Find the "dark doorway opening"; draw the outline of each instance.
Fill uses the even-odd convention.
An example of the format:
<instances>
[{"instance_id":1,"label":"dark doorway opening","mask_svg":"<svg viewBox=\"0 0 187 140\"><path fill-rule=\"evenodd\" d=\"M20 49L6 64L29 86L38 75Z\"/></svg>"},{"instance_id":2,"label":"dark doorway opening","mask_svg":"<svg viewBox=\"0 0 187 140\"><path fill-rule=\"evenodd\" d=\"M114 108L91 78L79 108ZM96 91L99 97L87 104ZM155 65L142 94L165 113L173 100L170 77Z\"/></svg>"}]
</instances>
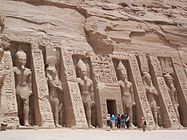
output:
<instances>
[{"instance_id":1,"label":"dark doorway opening","mask_svg":"<svg viewBox=\"0 0 187 140\"><path fill-rule=\"evenodd\" d=\"M116 105L116 101L114 100L107 100L106 103L107 101L107 106L108 114L112 115L116 115L117 113Z\"/></svg>"}]
</instances>

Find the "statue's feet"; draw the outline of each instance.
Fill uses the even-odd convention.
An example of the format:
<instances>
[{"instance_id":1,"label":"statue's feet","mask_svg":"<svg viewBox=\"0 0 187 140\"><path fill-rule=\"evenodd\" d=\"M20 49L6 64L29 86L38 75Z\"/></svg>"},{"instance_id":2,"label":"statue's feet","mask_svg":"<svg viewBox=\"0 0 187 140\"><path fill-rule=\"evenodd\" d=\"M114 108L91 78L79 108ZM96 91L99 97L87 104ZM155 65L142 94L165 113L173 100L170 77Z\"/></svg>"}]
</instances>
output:
<instances>
[{"instance_id":1,"label":"statue's feet","mask_svg":"<svg viewBox=\"0 0 187 140\"><path fill-rule=\"evenodd\" d=\"M25 123L24 127L25 126L26 127L30 127L31 125L29 123Z\"/></svg>"},{"instance_id":2,"label":"statue's feet","mask_svg":"<svg viewBox=\"0 0 187 140\"><path fill-rule=\"evenodd\" d=\"M90 128L94 129L95 127L93 125L89 125L89 129Z\"/></svg>"},{"instance_id":3,"label":"statue's feet","mask_svg":"<svg viewBox=\"0 0 187 140\"><path fill-rule=\"evenodd\" d=\"M58 124L54 126L58 127L56 128L62 128L62 126Z\"/></svg>"},{"instance_id":4,"label":"statue's feet","mask_svg":"<svg viewBox=\"0 0 187 140\"><path fill-rule=\"evenodd\" d=\"M160 129L160 127L157 123L155 126L155 129Z\"/></svg>"},{"instance_id":5,"label":"statue's feet","mask_svg":"<svg viewBox=\"0 0 187 140\"><path fill-rule=\"evenodd\" d=\"M129 126L129 129L137 129L137 127L132 124Z\"/></svg>"}]
</instances>

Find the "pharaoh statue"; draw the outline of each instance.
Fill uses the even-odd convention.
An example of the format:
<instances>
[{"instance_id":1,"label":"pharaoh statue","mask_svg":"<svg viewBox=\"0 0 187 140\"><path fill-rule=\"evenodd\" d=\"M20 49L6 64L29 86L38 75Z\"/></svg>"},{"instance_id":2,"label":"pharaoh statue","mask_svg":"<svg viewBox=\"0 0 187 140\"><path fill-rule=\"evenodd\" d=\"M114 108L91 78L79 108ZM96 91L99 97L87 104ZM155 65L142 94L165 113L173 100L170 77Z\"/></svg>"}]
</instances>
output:
<instances>
[{"instance_id":1,"label":"pharaoh statue","mask_svg":"<svg viewBox=\"0 0 187 140\"><path fill-rule=\"evenodd\" d=\"M179 122L180 122L180 118L178 108L179 107L177 93L176 88L175 88L172 76L168 73L167 73L164 75L165 79L168 89L171 99L173 106L177 116Z\"/></svg>"},{"instance_id":2,"label":"pharaoh statue","mask_svg":"<svg viewBox=\"0 0 187 140\"><path fill-rule=\"evenodd\" d=\"M29 98L32 93L31 80L32 79L31 74L31 69L29 69L25 67L26 63L26 53L20 48L19 48L16 54L16 64L17 66L13 68L14 74L15 72L16 86L16 90L18 105L19 118L23 118L24 122L24 126L29 126ZM19 112L22 110L23 107L23 115Z\"/></svg>"},{"instance_id":3,"label":"pharaoh statue","mask_svg":"<svg viewBox=\"0 0 187 140\"><path fill-rule=\"evenodd\" d=\"M91 108L95 103L94 99L93 82L88 76L88 73L86 64L80 59L79 60L77 64L77 69L79 74L79 78L77 78L77 81L79 85L82 98L83 103L86 116L88 124L88 126L91 128L95 128L92 126L91 119Z\"/></svg>"},{"instance_id":4,"label":"pharaoh statue","mask_svg":"<svg viewBox=\"0 0 187 140\"><path fill-rule=\"evenodd\" d=\"M49 89L49 100L52 110L54 121L55 126L58 127L62 127L59 124L59 114L61 109L59 108L62 107L62 103L60 103L60 99L58 98L62 97L59 95L62 94L62 85L60 80L59 79L58 74L56 68L56 66L55 66L57 62L56 57L52 56L48 56L47 59L48 66L46 70L47 76L48 85Z\"/></svg>"},{"instance_id":5,"label":"pharaoh statue","mask_svg":"<svg viewBox=\"0 0 187 140\"><path fill-rule=\"evenodd\" d=\"M143 72L143 78L142 78L145 89L146 90L147 98L151 108L151 112L152 111L155 122L156 127L160 127L158 125L158 111L160 108L157 104L156 99L155 101L155 97L158 97L158 93L152 82L151 75L147 72Z\"/></svg>"},{"instance_id":6,"label":"pharaoh statue","mask_svg":"<svg viewBox=\"0 0 187 140\"><path fill-rule=\"evenodd\" d=\"M132 83L129 80L128 82L127 71L125 67L121 61L120 61L118 65L117 69L120 79L118 82L121 88L122 94L123 107L125 112L126 113L127 113L130 118L130 126L131 128L135 128L135 126L133 124L133 112L132 107L136 104L134 100L134 96L133 87Z\"/></svg>"}]
</instances>

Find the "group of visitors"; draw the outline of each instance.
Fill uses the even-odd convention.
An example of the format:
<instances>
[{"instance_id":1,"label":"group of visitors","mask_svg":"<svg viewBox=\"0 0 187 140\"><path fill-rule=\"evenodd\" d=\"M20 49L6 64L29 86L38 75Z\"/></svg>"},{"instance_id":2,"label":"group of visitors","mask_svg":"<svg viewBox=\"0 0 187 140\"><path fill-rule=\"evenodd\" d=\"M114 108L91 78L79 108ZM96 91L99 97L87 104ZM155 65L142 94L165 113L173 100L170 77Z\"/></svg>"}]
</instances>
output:
<instances>
[{"instance_id":1,"label":"group of visitors","mask_svg":"<svg viewBox=\"0 0 187 140\"><path fill-rule=\"evenodd\" d=\"M107 126L111 127L109 128L114 128L115 127L124 129L127 128L128 130L130 122L130 117L126 114L120 114L116 115L112 114L113 115L108 114L107 117Z\"/></svg>"}]
</instances>

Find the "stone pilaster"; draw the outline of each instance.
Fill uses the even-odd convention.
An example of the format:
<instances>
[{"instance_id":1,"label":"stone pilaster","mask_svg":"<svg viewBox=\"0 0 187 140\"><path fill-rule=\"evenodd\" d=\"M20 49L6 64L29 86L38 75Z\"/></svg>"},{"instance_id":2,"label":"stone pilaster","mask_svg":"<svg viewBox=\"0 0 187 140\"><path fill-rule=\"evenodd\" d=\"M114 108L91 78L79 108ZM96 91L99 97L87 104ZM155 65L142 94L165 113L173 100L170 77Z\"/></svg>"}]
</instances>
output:
<instances>
[{"instance_id":1,"label":"stone pilaster","mask_svg":"<svg viewBox=\"0 0 187 140\"><path fill-rule=\"evenodd\" d=\"M6 74L5 81L4 79L4 84L1 91L2 96L1 97L1 108L3 116L3 122L7 123L10 127L19 125L18 113L17 106L16 96L15 87L15 82L13 68L12 60L10 51L4 51L3 61L2 59L2 61L0 70L3 75Z\"/></svg>"},{"instance_id":2,"label":"stone pilaster","mask_svg":"<svg viewBox=\"0 0 187 140\"><path fill-rule=\"evenodd\" d=\"M129 58L130 69L132 74L133 83L135 84L135 88L134 88L136 93L135 96L138 102L139 103L135 106L137 106L137 110L139 110L138 115L137 113L138 121L138 126L141 127L141 116L144 116L147 123L147 127L151 128L151 129L155 127L155 123L154 120L149 103L147 99L146 92L143 84L142 79L140 72L140 70L138 64L138 63L135 56L134 55L130 55Z\"/></svg>"},{"instance_id":3,"label":"stone pilaster","mask_svg":"<svg viewBox=\"0 0 187 140\"><path fill-rule=\"evenodd\" d=\"M176 87L178 92L177 91L179 103L179 109L181 121L181 124L186 127L187 125L187 82L185 72L181 61L180 58L174 57L176 58L172 58L173 67L174 71L174 75Z\"/></svg>"},{"instance_id":4,"label":"stone pilaster","mask_svg":"<svg viewBox=\"0 0 187 140\"><path fill-rule=\"evenodd\" d=\"M173 127L175 128L180 126L180 125L178 121L177 116L174 109L168 90L168 88L166 84L163 76L162 75L162 70L160 64L160 63L157 57L153 56L149 56L150 61L151 65L150 71L153 77L154 82L156 87L159 94L159 107L160 105L162 120L164 128Z\"/></svg>"},{"instance_id":5,"label":"stone pilaster","mask_svg":"<svg viewBox=\"0 0 187 140\"><path fill-rule=\"evenodd\" d=\"M63 72L62 77L64 77L60 79L62 79L62 83L64 94L64 104L66 120L65 120L68 127L72 126L76 126L76 128L84 128L88 127L88 126L84 109L81 95L77 81L77 79L74 65L71 53L65 50L61 50L62 62L62 66Z\"/></svg>"},{"instance_id":6,"label":"stone pilaster","mask_svg":"<svg viewBox=\"0 0 187 140\"><path fill-rule=\"evenodd\" d=\"M32 64L32 71L33 83L32 83L35 90L34 93L34 100L35 116L36 124L43 127L55 126L54 125L53 117L50 104L48 99L49 93L47 84L47 80L45 76L44 64L42 51L36 46L32 46L31 54Z\"/></svg>"}]
</instances>

